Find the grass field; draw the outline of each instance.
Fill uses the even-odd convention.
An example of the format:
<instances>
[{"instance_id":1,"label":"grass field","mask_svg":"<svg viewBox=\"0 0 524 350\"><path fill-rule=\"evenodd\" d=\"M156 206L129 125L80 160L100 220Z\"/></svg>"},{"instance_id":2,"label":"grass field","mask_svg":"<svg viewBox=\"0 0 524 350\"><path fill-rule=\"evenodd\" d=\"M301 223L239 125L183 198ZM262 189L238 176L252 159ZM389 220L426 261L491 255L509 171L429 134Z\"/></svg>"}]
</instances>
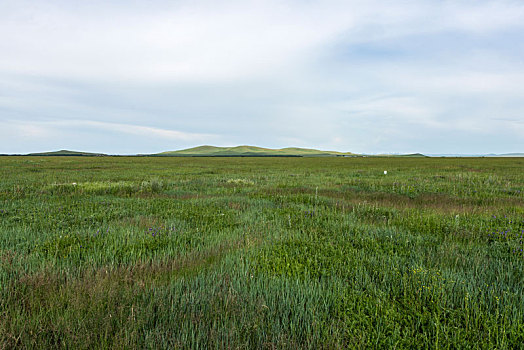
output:
<instances>
[{"instance_id":1,"label":"grass field","mask_svg":"<svg viewBox=\"0 0 524 350\"><path fill-rule=\"evenodd\" d=\"M1 157L0 168L0 348L296 348L521 348L524 343L524 159L340 158L163 158L115 157Z\"/></svg>"}]
</instances>

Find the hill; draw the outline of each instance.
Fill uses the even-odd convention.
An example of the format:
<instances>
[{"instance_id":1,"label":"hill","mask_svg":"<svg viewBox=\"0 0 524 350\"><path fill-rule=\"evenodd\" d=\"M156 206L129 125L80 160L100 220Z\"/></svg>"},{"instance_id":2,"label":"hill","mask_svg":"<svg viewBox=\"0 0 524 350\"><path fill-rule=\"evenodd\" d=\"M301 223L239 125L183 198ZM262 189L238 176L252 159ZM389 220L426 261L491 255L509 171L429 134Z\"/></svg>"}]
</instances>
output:
<instances>
[{"instance_id":1,"label":"hill","mask_svg":"<svg viewBox=\"0 0 524 350\"><path fill-rule=\"evenodd\" d=\"M105 156L105 154L84 152L65 150L58 150L60 151L43 152L26 154L29 156Z\"/></svg>"},{"instance_id":2,"label":"hill","mask_svg":"<svg viewBox=\"0 0 524 350\"><path fill-rule=\"evenodd\" d=\"M495 155L489 154L491 155L487 155L487 157L524 157L524 153L508 153L506 154L501 154Z\"/></svg>"},{"instance_id":3,"label":"hill","mask_svg":"<svg viewBox=\"0 0 524 350\"><path fill-rule=\"evenodd\" d=\"M491 153L489 154L430 154L427 156L434 157L472 157L476 158L483 157L524 157L524 153L515 153L497 154Z\"/></svg>"},{"instance_id":4,"label":"hill","mask_svg":"<svg viewBox=\"0 0 524 350\"><path fill-rule=\"evenodd\" d=\"M244 146L226 147L219 147L206 145L182 150L163 152L155 155L162 156L242 156L274 156L289 157L304 156L308 157L331 156L352 156L355 154L332 151L323 151L314 149L296 148L292 147L279 149L274 149L243 145Z\"/></svg>"},{"instance_id":5,"label":"hill","mask_svg":"<svg viewBox=\"0 0 524 350\"><path fill-rule=\"evenodd\" d=\"M425 155L420 153L415 153L411 154L399 155L402 157L429 157Z\"/></svg>"},{"instance_id":6,"label":"hill","mask_svg":"<svg viewBox=\"0 0 524 350\"><path fill-rule=\"evenodd\" d=\"M385 154L368 154L362 155L366 157L379 158L407 158L405 157L412 158L426 158L430 156L428 156L420 153L404 154L389 154L383 153Z\"/></svg>"}]
</instances>

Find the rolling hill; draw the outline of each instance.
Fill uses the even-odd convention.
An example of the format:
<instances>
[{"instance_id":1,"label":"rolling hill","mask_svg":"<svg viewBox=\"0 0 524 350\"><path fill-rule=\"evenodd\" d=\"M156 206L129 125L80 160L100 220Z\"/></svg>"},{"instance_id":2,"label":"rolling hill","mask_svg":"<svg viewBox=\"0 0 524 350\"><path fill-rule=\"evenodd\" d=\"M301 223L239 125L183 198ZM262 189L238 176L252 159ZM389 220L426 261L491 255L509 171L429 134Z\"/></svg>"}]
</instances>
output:
<instances>
[{"instance_id":1,"label":"rolling hill","mask_svg":"<svg viewBox=\"0 0 524 350\"><path fill-rule=\"evenodd\" d=\"M281 156L286 157L301 156L310 157L333 156L353 156L356 154L331 151L323 151L314 149L296 148L292 147L279 149L273 149L251 146L219 147L206 145L177 151L163 152L155 155L162 156Z\"/></svg>"},{"instance_id":2,"label":"rolling hill","mask_svg":"<svg viewBox=\"0 0 524 350\"><path fill-rule=\"evenodd\" d=\"M400 157L420 158L429 157L524 157L524 153L490 154L479 154L475 155L457 154L433 154L425 155L420 153L404 154L357 154L349 152L328 151L306 148L288 147L279 149L275 149L244 145L231 147L221 147L206 145L175 151L169 151L153 154L129 154L126 156L143 156L141 157L156 156L187 157L332 157L336 156L341 157L387 157L391 158ZM60 151L42 152L24 154L27 156L107 156L110 154L84 152L67 150L58 150Z\"/></svg>"},{"instance_id":3,"label":"rolling hill","mask_svg":"<svg viewBox=\"0 0 524 350\"><path fill-rule=\"evenodd\" d=\"M60 151L43 152L26 154L29 156L104 156L107 154L95 153L84 152L65 150L58 150Z\"/></svg>"}]
</instances>

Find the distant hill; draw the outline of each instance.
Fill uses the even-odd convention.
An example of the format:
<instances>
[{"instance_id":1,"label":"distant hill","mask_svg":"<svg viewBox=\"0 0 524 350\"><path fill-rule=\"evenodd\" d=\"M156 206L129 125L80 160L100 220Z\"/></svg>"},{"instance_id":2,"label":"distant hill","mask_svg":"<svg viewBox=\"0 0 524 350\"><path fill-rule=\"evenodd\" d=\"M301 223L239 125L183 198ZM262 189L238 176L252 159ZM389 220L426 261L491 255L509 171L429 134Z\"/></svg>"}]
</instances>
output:
<instances>
[{"instance_id":1,"label":"distant hill","mask_svg":"<svg viewBox=\"0 0 524 350\"><path fill-rule=\"evenodd\" d=\"M420 153L414 153L412 154L380 154L364 155L367 157L371 157L390 158L394 158L399 157L406 158L404 157L415 158L425 158L429 157L425 155Z\"/></svg>"},{"instance_id":2,"label":"distant hill","mask_svg":"<svg viewBox=\"0 0 524 350\"><path fill-rule=\"evenodd\" d=\"M524 157L524 153L508 153L506 154L501 154L495 155L497 154L491 154L485 156L489 157Z\"/></svg>"},{"instance_id":3,"label":"distant hill","mask_svg":"<svg viewBox=\"0 0 524 350\"><path fill-rule=\"evenodd\" d=\"M492 154L429 154L430 157L524 157L524 153L512 153L500 154L496 154L490 153Z\"/></svg>"},{"instance_id":4,"label":"distant hill","mask_svg":"<svg viewBox=\"0 0 524 350\"><path fill-rule=\"evenodd\" d=\"M219 147L206 145L177 151L173 151L163 152L155 155L162 156L242 156L280 156L287 157L300 156L311 157L334 156L356 156L352 153L346 153L334 151L323 151L314 149L296 148L291 147L279 149L273 149L251 146Z\"/></svg>"},{"instance_id":5,"label":"distant hill","mask_svg":"<svg viewBox=\"0 0 524 350\"><path fill-rule=\"evenodd\" d=\"M32 153L26 155L30 156L105 156L105 154L84 152L65 150L60 150L58 151L46 152L36 153Z\"/></svg>"},{"instance_id":6,"label":"distant hill","mask_svg":"<svg viewBox=\"0 0 524 350\"><path fill-rule=\"evenodd\" d=\"M221 147L206 145L175 151L170 151L154 154L138 154L135 156L163 156L186 157L335 157L388 157L392 158L399 157L419 158L432 157L524 157L524 153L490 154L479 154L475 155L467 154L431 154L425 155L420 153L406 154L357 154L349 152L328 151L305 148L290 147L278 149L273 149L246 145L230 147ZM30 156L107 156L109 154L65 150L58 151L31 153L25 155Z\"/></svg>"},{"instance_id":7,"label":"distant hill","mask_svg":"<svg viewBox=\"0 0 524 350\"><path fill-rule=\"evenodd\" d=\"M415 153L411 154L399 155L402 157L427 157L426 155L419 153Z\"/></svg>"}]
</instances>

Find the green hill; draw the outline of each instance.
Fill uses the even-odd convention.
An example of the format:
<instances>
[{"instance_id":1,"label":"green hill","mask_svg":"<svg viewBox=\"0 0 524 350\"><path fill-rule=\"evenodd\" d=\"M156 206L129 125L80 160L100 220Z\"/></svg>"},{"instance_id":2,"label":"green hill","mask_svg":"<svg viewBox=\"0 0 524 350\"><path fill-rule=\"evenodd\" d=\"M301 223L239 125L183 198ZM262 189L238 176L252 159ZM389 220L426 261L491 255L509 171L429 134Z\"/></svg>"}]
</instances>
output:
<instances>
[{"instance_id":1,"label":"green hill","mask_svg":"<svg viewBox=\"0 0 524 350\"><path fill-rule=\"evenodd\" d=\"M400 156L402 157L427 157L426 155L419 153L415 153L413 154L406 154Z\"/></svg>"},{"instance_id":2,"label":"green hill","mask_svg":"<svg viewBox=\"0 0 524 350\"><path fill-rule=\"evenodd\" d=\"M220 147L206 145L182 150L163 152L156 155L162 156L306 156L310 157L327 156L352 156L355 154L332 151L324 151L312 149L298 148L292 148L272 149L246 145L231 147Z\"/></svg>"},{"instance_id":3,"label":"green hill","mask_svg":"<svg viewBox=\"0 0 524 350\"><path fill-rule=\"evenodd\" d=\"M43 152L26 154L29 156L105 156L105 154L84 152L65 150L58 150L60 151Z\"/></svg>"},{"instance_id":4,"label":"green hill","mask_svg":"<svg viewBox=\"0 0 524 350\"><path fill-rule=\"evenodd\" d=\"M428 157L420 153L408 154L387 154L365 155L356 154L349 152L327 151L307 148L289 147L278 149L274 149L245 145L229 147L220 147L208 145L201 146L175 151L170 151L154 154L137 154L137 156L165 156L188 157L283 157L359 157L363 156L368 157ZM107 154L65 150L58 151L31 153L26 156L107 156ZM509 154L507 155L497 155L500 156L521 156L518 154Z\"/></svg>"}]
</instances>

